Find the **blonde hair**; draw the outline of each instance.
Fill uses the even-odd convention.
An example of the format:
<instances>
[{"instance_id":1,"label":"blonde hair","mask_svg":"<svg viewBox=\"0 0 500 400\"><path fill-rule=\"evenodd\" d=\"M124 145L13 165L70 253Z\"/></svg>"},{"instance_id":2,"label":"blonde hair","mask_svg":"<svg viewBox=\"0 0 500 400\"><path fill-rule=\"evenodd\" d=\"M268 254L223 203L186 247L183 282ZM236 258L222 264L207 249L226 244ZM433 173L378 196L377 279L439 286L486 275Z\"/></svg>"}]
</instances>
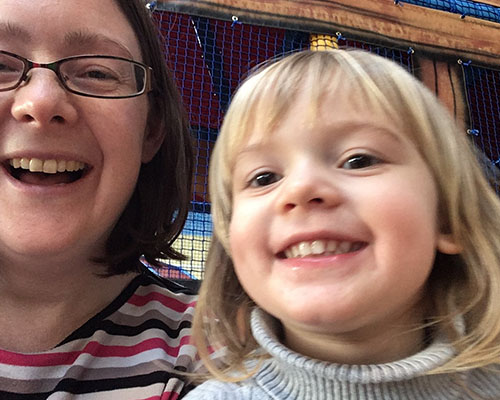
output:
<instances>
[{"instance_id":1,"label":"blonde hair","mask_svg":"<svg viewBox=\"0 0 500 400\"><path fill-rule=\"evenodd\" d=\"M229 248L229 228L232 212L232 172L235 154L251 132L269 132L287 113L302 90L308 88L311 106L305 112L316 113L322 97L335 93L335 89L349 90L354 99L377 110L406 128L404 132L414 143L433 175L438 192L439 225L442 232L450 234L463 250L458 256L449 256L438 252L428 284L428 294L433 302L432 315L427 316L436 329L445 331L457 350L456 357L432 373L448 373L497 363L500 358L500 231L500 201L485 178L468 139L434 95L419 81L392 61L361 51L332 50L323 52L299 52L267 65L253 73L241 86L232 100L211 158L210 179L214 233L194 320L193 337L208 370L218 379L235 382L246 377L244 362L250 358L259 358L258 345L252 337L249 326L250 312L254 304L239 283L234 271ZM209 358L207 346L225 346L224 365L215 365ZM464 316L467 331L459 333L453 322L458 315ZM226 374L229 370L242 372L239 376Z\"/></svg>"}]
</instances>

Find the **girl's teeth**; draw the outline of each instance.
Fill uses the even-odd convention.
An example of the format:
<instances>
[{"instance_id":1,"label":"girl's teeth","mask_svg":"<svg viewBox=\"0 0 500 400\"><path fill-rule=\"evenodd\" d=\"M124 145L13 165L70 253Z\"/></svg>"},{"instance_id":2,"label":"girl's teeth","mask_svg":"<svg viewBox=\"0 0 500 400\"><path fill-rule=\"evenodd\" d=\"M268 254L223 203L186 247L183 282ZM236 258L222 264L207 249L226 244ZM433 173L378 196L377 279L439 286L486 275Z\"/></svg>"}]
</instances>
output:
<instances>
[{"instance_id":1,"label":"girl's teeth","mask_svg":"<svg viewBox=\"0 0 500 400\"><path fill-rule=\"evenodd\" d=\"M326 250L331 253L335 253L337 249L338 245L338 242L336 241L328 241L327 243Z\"/></svg>"},{"instance_id":2,"label":"girl's teeth","mask_svg":"<svg viewBox=\"0 0 500 400\"><path fill-rule=\"evenodd\" d=\"M352 243L346 242L340 242L338 246L336 251L338 252L336 253L342 254L347 252L350 250Z\"/></svg>"},{"instance_id":3,"label":"girl's teeth","mask_svg":"<svg viewBox=\"0 0 500 400\"><path fill-rule=\"evenodd\" d=\"M302 257L311 253L310 244L307 242L301 242L298 247L299 255L302 256Z\"/></svg>"},{"instance_id":4,"label":"girl's teeth","mask_svg":"<svg viewBox=\"0 0 500 400\"><path fill-rule=\"evenodd\" d=\"M32 172L42 172L50 174L54 174L58 172L72 172L84 169L86 165L82 162L76 161L69 161L61 160L63 161L51 160L43 160L35 158L14 158L9 161L11 166L16 169L20 168Z\"/></svg>"},{"instance_id":5,"label":"girl's teeth","mask_svg":"<svg viewBox=\"0 0 500 400\"><path fill-rule=\"evenodd\" d=\"M323 254L325 251L325 245L324 241L318 240L311 242L311 253L316 255Z\"/></svg>"},{"instance_id":6,"label":"girl's teeth","mask_svg":"<svg viewBox=\"0 0 500 400\"><path fill-rule=\"evenodd\" d=\"M287 258L293 258L304 257L312 255L337 255L359 250L362 246L362 242L341 242L330 240L317 240L310 242L301 242L286 249L284 253Z\"/></svg>"}]
</instances>

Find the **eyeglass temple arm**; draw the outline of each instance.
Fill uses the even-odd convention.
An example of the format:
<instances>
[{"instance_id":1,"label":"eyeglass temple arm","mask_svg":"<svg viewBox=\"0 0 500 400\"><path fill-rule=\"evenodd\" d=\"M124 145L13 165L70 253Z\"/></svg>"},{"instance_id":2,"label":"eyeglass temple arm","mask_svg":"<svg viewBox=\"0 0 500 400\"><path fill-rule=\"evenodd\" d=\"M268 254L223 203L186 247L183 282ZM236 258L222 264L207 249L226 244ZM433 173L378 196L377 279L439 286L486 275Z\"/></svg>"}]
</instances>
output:
<instances>
[{"instance_id":1,"label":"eyeglass temple arm","mask_svg":"<svg viewBox=\"0 0 500 400\"><path fill-rule=\"evenodd\" d=\"M152 69L151 67L147 67L146 70L146 87L145 89L146 93L147 93L153 90L152 79Z\"/></svg>"}]
</instances>

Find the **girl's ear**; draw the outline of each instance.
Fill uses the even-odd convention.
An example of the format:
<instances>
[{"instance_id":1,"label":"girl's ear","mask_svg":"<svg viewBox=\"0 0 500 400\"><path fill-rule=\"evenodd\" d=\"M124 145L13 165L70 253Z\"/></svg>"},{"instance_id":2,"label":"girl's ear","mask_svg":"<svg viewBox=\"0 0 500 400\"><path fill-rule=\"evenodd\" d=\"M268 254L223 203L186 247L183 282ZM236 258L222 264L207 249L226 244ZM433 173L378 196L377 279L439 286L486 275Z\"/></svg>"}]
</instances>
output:
<instances>
[{"instance_id":1,"label":"girl's ear","mask_svg":"<svg viewBox=\"0 0 500 400\"><path fill-rule=\"evenodd\" d=\"M143 163L147 163L151 161L158 151L163 142L165 135L165 129L163 129L163 125L159 119L153 115L149 119L146 128L143 140L142 151L142 156L141 160Z\"/></svg>"},{"instance_id":2,"label":"girl's ear","mask_svg":"<svg viewBox=\"0 0 500 400\"><path fill-rule=\"evenodd\" d=\"M439 233L437 241L437 250L442 253L452 255L461 253L463 249L456 241L451 234L447 234Z\"/></svg>"}]
</instances>

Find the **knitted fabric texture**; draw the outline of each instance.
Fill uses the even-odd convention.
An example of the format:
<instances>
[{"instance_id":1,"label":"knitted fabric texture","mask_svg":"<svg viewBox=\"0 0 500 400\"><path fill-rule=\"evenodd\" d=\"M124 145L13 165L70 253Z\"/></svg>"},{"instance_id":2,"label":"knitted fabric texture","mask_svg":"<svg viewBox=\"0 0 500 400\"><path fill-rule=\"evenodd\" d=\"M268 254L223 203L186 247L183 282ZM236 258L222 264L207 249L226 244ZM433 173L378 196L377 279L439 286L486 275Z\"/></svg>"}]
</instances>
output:
<instances>
[{"instance_id":1,"label":"knitted fabric texture","mask_svg":"<svg viewBox=\"0 0 500 400\"><path fill-rule=\"evenodd\" d=\"M276 320L260 309L255 309L252 314L251 326L253 334L258 342L271 356L253 377L238 383L226 383L213 380L206 382L187 395L186 399L230 399L317 400L439 400L500 399L500 374L498 366L453 374L439 375L425 375L425 373L443 364L455 355L453 349L443 337L437 336L426 349L405 359L384 364L372 365L340 365L312 359L292 351L279 342L276 335L279 325Z\"/></svg>"}]
</instances>

